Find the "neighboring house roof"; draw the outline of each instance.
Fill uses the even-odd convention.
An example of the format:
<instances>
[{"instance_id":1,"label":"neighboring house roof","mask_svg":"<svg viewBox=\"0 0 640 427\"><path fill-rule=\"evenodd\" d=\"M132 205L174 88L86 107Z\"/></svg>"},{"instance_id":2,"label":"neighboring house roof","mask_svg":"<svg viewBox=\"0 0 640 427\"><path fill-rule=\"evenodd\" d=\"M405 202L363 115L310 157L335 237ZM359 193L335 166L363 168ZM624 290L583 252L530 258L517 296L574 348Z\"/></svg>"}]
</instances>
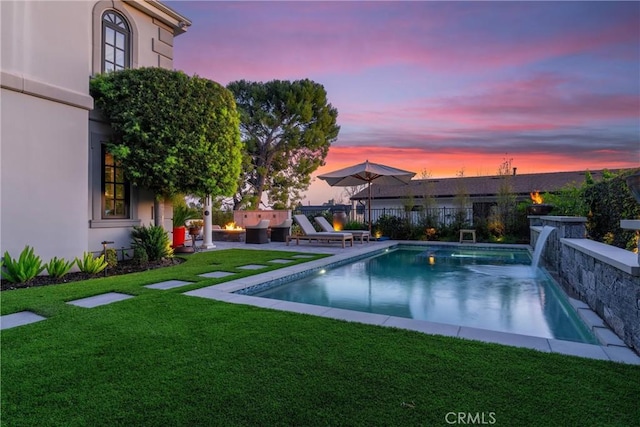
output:
<instances>
[{"instance_id":1,"label":"neighboring house roof","mask_svg":"<svg viewBox=\"0 0 640 427\"><path fill-rule=\"evenodd\" d=\"M329 212L343 211L348 215L352 209L351 205L342 204L328 205L299 205L296 209L296 211L305 214L314 214L320 211L331 211Z\"/></svg>"},{"instance_id":2,"label":"neighboring house roof","mask_svg":"<svg viewBox=\"0 0 640 427\"><path fill-rule=\"evenodd\" d=\"M569 184L581 185L585 181L586 171L541 173L531 174L520 174L505 176L487 176L452 178L440 178L413 180L406 186L384 186L372 185L372 199L400 199L408 197L420 198L428 195L438 198L454 197L462 191L472 197L494 196L499 193L502 178L509 178L511 182L512 192L518 195L529 197L530 192L540 191L540 193L557 191ZM367 188L350 198L352 200L366 200L368 196ZM603 170L589 171L594 180L601 180ZM613 173L619 172L616 170L609 170Z\"/></svg>"}]
</instances>

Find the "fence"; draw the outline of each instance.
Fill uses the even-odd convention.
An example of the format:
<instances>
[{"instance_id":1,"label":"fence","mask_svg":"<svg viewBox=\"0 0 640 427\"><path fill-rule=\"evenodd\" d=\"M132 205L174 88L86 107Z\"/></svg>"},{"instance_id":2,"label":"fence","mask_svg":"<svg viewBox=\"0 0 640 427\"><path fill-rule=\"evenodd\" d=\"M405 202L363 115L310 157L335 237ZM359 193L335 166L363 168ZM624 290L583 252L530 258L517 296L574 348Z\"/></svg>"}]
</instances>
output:
<instances>
[{"instance_id":1,"label":"fence","mask_svg":"<svg viewBox=\"0 0 640 427\"><path fill-rule=\"evenodd\" d=\"M386 216L394 216L408 220L411 226L417 226L428 217L437 225L450 226L455 223L464 222L473 227L473 208L435 208L419 210L407 211L403 208L371 208L371 215L372 223L376 223L379 218ZM348 213L349 220L364 223L368 223L368 211L365 209L356 209ZM296 214L302 213L308 216L318 216L338 209L327 208L323 209L313 210L305 209L304 212L295 212Z\"/></svg>"}]
</instances>

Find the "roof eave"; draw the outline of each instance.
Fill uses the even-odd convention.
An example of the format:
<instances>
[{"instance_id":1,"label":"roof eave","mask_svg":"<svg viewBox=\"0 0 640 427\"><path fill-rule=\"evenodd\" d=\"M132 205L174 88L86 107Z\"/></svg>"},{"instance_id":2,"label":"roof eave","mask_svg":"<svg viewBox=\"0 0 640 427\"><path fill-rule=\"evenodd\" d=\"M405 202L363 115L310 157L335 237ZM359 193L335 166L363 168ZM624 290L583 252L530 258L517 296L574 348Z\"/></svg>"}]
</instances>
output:
<instances>
[{"instance_id":1,"label":"roof eave","mask_svg":"<svg viewBox=\"0 0 640 427\"><path fill-rule=\"evenodd\" d=\"M122 0L126 3L171 27L175 36L185 33L192 23L189 19L178 13L168 6L157 0Z\"/></svg>"}]
</instances>

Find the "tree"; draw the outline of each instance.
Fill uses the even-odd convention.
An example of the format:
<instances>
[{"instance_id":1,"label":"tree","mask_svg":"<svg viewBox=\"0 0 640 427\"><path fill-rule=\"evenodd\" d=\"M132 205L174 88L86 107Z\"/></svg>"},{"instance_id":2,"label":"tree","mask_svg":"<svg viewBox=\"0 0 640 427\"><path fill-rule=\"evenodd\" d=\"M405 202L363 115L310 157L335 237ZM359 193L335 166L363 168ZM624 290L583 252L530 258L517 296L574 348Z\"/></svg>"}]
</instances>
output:
<instances>
[{"instance_id":1,"label":"tree","mask_svg":"<svg viewBox=\"0 0 640 427\"><path fill-rule=\"evenodd\" d=\"M455 189L456 193L454 197L454 204L456 208L455 223L456 228L463 228L467 222L467 211L470 204L470 197L466 182L464 168L461 168L456 174Z\"/></svg>"},{"instance_id":2,"label":"tree","mask_svg":"<svg viewBox=\"0 0 640 427\"><path fill-rule=\"evenodd\" d=\"M240 185L234 197L234 209L245 208L257 209L262 200L263 193L268 194L268 201L276 208L292 207L302 198L301 193L309 187L312 172L323 165L331 143L335 141L340 130L336 123L338 111L328 103L325 88L321 85L306 79L292 82L275 80L266 83L250 82L243 80L230 83L227 88L234 93L241 120L241 132L247 151Z\"/></svg>"},{"instance_id":3,"label":"tree","mask_svg":"<svg viewBox=\"0 0 640 427\"><path fill-rule=\"evenodd\" d=\"M500 181L497 197L497 204L496 221L499 231L498 235L508 234L513 233L516 225L516 195L513 189L512 159L504 159L498 169L498 177Z\"/></svg>"},{"instance_id":4,"label":"tree","mask_svg":"<svg viewBox=\"0 0 640 427\"><path fill-rule=\"evenodd\" d=\"M113 136L107 148L121 165L131 184L149 189L156 195L156 206L161 199L180 193L199 195L230 196L235 192L241 169L242 149L239 126L239 117L232 94L218 83L197 76L189 77L185 73L158 68L138 68L98 75L90 81L91 95L113 129ZM161 221L156 214L156 225Z\"/></svg>"}]
</instances>

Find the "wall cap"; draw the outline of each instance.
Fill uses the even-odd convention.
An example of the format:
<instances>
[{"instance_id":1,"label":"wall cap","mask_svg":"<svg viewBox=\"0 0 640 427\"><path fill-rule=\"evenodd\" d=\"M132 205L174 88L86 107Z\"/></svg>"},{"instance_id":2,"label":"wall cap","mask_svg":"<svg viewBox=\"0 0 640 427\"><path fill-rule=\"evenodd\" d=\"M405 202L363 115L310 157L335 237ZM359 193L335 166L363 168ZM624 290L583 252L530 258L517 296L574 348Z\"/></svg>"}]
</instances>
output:
<instances>
[{"instance_id":1,"label":"wall cap","mask_svg":"<svg viewBox=\"0 0 640 427\"><path fill-rule=\"evenodd\" d=\"M587 239L561 238L561 243L590 256L602 262L612 266L626 273L636 277L640 277L640 267L637 255L633 252L624 249Z\"/></svg>"}]
</instances>

